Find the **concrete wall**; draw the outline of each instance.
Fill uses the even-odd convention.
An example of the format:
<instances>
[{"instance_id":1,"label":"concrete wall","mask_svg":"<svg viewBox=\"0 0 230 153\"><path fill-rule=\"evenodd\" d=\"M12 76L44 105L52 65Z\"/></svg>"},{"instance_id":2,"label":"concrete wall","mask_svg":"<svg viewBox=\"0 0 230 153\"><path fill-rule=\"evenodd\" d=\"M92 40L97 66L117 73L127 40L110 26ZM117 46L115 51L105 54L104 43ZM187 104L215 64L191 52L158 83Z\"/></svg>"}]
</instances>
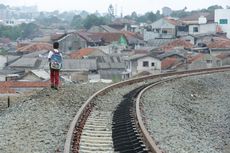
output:
<instances>
[{"instance_id":1,"label":"concrete wall","mask_svg":"<svg viewBox=\"0 0 230 153\"><path fill-rule=\"evenodd\" d=\"M189 34L195 35L198 34L214 33L216 33L216 28L217 24L216 23L213 23L209 24L201 24L197 25L199 24L195 25L189 25ZM193 29L195 27L199 28L198 29L198 32L194 32Z\"/></svg>"},{"instance_id":2,"label":"concrete wall","mask_svg":"<svg viewBox=\"0 0 230 153\"><path fill-rule=\"evenodd\" d=\"M161 68L161 62L157 59L150 57L143 57L145 58L138 59L137 64L137 72L139 73L144 71L148 71L151 72L149 71L160 70ZM143 65L143 61L144 63L145 61L149 63L148 67L144 67ZM152 66L152 63L154 63L154 66Z\"/></svg>"},{"instance_id":3,"label":"concrete wall","mask_svg":"<svg viewBox=\"0 0 230 153\"><path fill-rule=\"evenodd\" d=\"M227 32L227 37L230 38L230 9L216 9L215 12L215 22L217 22L220 27L221 25L222 30L225 32ZM222 24L220 23L220 19L225 19L227 20L227 24Z\"/></svg>"},{"instance_id":4,"label":"concrete wall","mask_svg":"<svg viewBox=\"0 0 230 153\"><path fill-rule=\"evenodd\" d=\"M6 56L4 56L0 55L0 69L1 69L6 65L4 64L8 61L7 60Z\"/></svg>"}]
</instances>

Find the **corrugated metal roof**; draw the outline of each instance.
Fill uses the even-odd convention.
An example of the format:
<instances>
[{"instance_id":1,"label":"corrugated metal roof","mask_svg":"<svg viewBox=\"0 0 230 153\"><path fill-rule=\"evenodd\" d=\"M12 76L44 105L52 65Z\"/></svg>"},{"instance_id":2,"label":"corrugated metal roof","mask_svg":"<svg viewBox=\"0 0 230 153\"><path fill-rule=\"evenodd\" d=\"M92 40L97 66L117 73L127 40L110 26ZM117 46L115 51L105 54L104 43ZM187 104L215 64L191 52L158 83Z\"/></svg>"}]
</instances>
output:
<instances>
[{"instance_id":1,"label":"corrugated metal roof","mask_svg":"<svg viewBox=\"0 0 230 153\"><path fill-rule=\"evenodd\" d=\"M40 57L38 56L43 55L47 54L47 56L49 51L47 50L43 50L41 51L33 52L22 56L25 57L31 57L29 58L33 57L31 58Z\"/></svg>"},{"instance_id":2,"label":"corrugated metal roof","mask_svg":"<svg viewBox=\"0 0 230 153\"><path fill-rule=\"evenodd\" d=\"M62 69L63 71L68 70L96 70L97 68L97 66L96 59L82 59L78 60L74 59L64 59L63 62L63 67Z\"/></svg>"},{"instance_id":3,"label":"corrugated metal roof","mask_svg":"<svg viewBox=\"0 0 230 153\"><path fill-rule=\"evenodd\" d=\"M31 70L31 72L40 78L46 80L48 80L50 77L49 73L44 70L36 69L38 70Z\"/></svg>"},{"instance_id":4,"label":"corrugated metal roof","mask_svg":"<svg viewBox=\"0 0 230 153\"><path fill-rule=\"evenodd\" d=\"M31 68L35 68L37 60L37 58L29 58L23 57L19 59L13 63L8 66L11 67L18 67Z\"/></svg>"}]
</instances>

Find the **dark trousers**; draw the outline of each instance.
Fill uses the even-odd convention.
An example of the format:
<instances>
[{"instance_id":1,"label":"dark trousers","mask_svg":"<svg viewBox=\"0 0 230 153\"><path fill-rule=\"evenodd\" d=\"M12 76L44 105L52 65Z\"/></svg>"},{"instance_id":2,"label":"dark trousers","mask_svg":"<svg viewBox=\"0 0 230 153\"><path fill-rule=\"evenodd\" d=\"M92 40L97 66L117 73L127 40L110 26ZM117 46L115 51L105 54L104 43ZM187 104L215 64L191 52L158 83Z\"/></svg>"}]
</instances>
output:
<instances>
[{"instance_id":1,"label":"dark trousers","mask_svg":"<svg viewBox=\"0 0 230 153\"><path fill-rule=\"evenodd\" d=\"M50 76L51 86L58 87L59 85L59 81L60 83L59 78L59 70L50 69Z\"/></svg>"}]
</instances>

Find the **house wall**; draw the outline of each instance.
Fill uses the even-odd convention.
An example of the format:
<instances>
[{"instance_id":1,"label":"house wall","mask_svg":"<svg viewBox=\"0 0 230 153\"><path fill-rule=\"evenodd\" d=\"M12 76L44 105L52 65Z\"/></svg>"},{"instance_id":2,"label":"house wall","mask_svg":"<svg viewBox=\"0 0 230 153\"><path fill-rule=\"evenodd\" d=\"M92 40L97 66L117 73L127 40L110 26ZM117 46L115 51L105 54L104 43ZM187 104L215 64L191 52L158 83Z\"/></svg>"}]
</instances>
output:
<instances>
[{"instance_id":1,"label":"house wall","mask_svg":"<svg viewBox=\"0 0 230 153\"><path fill-rule=\"evenodd\" d=\"M5 56L0 55L0 69L2 69L5 65L5 64L7 61L7 57Z\"/></svg>"},{"instance_id":2,"label":"house wall","mask_svg":"<svg viewBox=\"0 0 230 153\"><path fill-rule=\"evenodd\" d=\"M221 26L222 30L227 33L227 37L230 38L230 9L216 9L215 12L215 22L218 23L219 26ZM227 21L227 23L221 23L221 19L222 21L223 19Z\"/></svg>"},{"instance_id":3,"label":"house wall","mask_svg":"<svg viewBox=\"0 0 230 153\"><path fill-rule=\"evenodd\" d=\"M230 57L226 58L222 60L222 64L223 66L226 65L230 65Z\"/></svg>"},{"instance_id":4,"label":"house wall","mask_svg":"<svg viewBox=\"0 0 230 153\"><path fill-rule=\"evenodd\" d=\"M202 69L207 68L207 65L205 61L196 61L198 62L194 62L188 65L188 69L191 70L198 69Z\"/></svg>"},{"instance_id":5,"label":"house wall","mask_svg":"<svg viewBox=\"0 0 230 153\"><path fill-rule=\"evenodd\" d=\"M123 69L101 69L103 70L98 70L99 75L100 73L100 78L103 79L109 79L115 81L113 82L121 81L122 79L122 72L125 70Z\"/></svg>"},{"instance_id":6,"label":"house wall","mask_svg":"<svg viewBox=\"0 0 230 153\"><path fill-rule=\"evenodd\" d=\"M144 35L144 41L146 41L157 38L159 37L159 33L158 33L151 31L146 31L145 29L144 33L143 37Z\"/></svg>"},{"instance_id":7,"label":"house wall","mask_svg":"<svg viewBox=\"0 0 230 153\"><path fill-rule=\"evenodd\" d=\"M157 21L151 24L152 32L154 33L158 33L157 39L158 38L174 38L176 35L176 26L168 22L163 18L161 19L160 19ZM164 31L166 32L167 30L167 33L164 33Z\"/></svg>"},{"instance_id":8,"label":"house wall","mask_svg":"<svg viewBox=\"0 0 230 153\"><path fill-rule=\"evenodd\" d=\"M102 28L99 26L95 26L91 27L88 31L89 32L108 32L106 31Z\"/></svg>"},{"instance_id":9,"label":"house wall","mask_svg":"<svg viewBox=\"0 0 230 153\"><path fill-rule=\"evenodd\" d=\"M4 75L0 75L0 81L5 81L6 76Z\"/></svg>"},{"instance_id":10,"label":"house wall","mask_svg":"<svg viewBox=\"0 0 230 153\"><path fill-rule=\"evenodd\" d=\"M60 48L59 49L63 52L69 52L78 50L78 49L87 47L87 45L86 41L81 38L76 34L68 34L68 35L59 40L58 41L60 45L59 44Z\"/></svg>"},{"instance_id":11,"label":"house wall","mask_svg":"<svg viewBox=\"0 0 230 153\"><path fill-rule=\"evenodd\" d=\"M216 33L216 28L217 24L215 23L211 23L213 24L201 24L197 25L199 24L195 25L189 25L189 34L195 35L198 34L212 33ZM193 30L195 26L196 27L198 28L198 32L194 32Z\"/></svg>"},{"instance_id":12,"label":"house wall","mask_svg":"<svg viewBox=\"0 0 230 153\"><path fill-rule=\"evenodd\" d=\"M161 62L157 59L150 57L147 57L139 59L137 61L137 72L139 73L145 71L152 72L150 71L159 70L161 69ZM143 62L148 62L149 65L145 67L144 65L143 67ZM154 63L154 66L152 66L152 63Z\"/></svg>"}]
</instances>

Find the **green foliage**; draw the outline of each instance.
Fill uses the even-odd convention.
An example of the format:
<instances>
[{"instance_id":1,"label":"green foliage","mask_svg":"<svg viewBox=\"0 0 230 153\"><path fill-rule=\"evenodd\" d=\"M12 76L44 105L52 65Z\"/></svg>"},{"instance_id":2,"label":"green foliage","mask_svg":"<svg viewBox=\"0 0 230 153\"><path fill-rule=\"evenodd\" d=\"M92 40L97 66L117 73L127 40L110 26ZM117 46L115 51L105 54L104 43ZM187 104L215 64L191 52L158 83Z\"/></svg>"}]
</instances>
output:
<instances>
[{"instance_id":1,"label":"green foliage","mask_svg":"<svg viewBox=\"0 0 230 153\"><path fill-rule=\"evenodd\" d=\"M13 27L9 26L0 26L0 37L6 38L10 38L12 40L16 40L19 36L20 38L21 33L20 28L17 26Z\"/></svg>"},{"instance_id":2,"label":"green foliage","mask_svg":"<svg viewBox=\"0 0 230 153\"><path fill-rule=\"evenodd\" d=\"M10 38L11 40L15 40L19 38L25 39L27 38L31 39L35 37L39 34L39 28L36 24L32 23L26 24L25 23L17 26L0 26L0 37L6 38Z\"/></svg>"},{"instance_id":3,"label":"green foliage","mask_svg":"<svg viewBox=\"0 0 230 153\"><path fill-rule=\"evenodd\" d=\"M75 15L72 20L71 22L71 26L74 28L79 29L84 27L83 23L84 21L80 15Z\"/></svg>"},{"instance_id":4,"label":"green foliage","mask_svg":"<svg viewBox=\"0 0 230 153\"><path fill-rule=\"evenodd\" d=\"M90 15L88 15L84 21L83 24L86 29L88 29L92 27L93 26L97 26L106 24L106 18L104 17L97 17L96 15L92 14Z\"/></svg>"},{"instance_id":5,"label":"green foliage","mask_svg":"<svg viewBox=\"0 0 230 153\"><path fill-rule=\"evenodd\" d=\"M0 55L6 55L7 53L7 51L2 48L0 48Z\"/></svg>"},{"instance_id":6,"label":"green foliage","mask_svg":"<svg viewBox=\"0 0 230 153\"><path fill-rule=\"evenodd\" d=\"M223 7L218 5L213 5L209 7L208 6L207 11L212 12L214 12L216 8L217 9L223 9Z\"/></svg>"},{"instance_id":7,"label":"green foliage","mask_svg":"<svg viewBox=\"0 0 230 153\"><path fill-rule=\"evenodd\" d=\"M44 17L44 14L42 13L40 13L40 15L36 20L38 23L39 24L46 26L50 26L54 24L60 23L63 21L56 16L54 16Z\"/></svg>"},{"instance_id":8,"label":"green foliage","mask_svg":"<svg viewBox=\"0 0 230 153\"><path fill-rule=\"evenodd\" d=\"M137 17L137 21L140 22L153 22L161 18L162 16L160 13L159 9L156 13L150 12L148 12L141 16Z\"/></svg>"}]
</instances>

